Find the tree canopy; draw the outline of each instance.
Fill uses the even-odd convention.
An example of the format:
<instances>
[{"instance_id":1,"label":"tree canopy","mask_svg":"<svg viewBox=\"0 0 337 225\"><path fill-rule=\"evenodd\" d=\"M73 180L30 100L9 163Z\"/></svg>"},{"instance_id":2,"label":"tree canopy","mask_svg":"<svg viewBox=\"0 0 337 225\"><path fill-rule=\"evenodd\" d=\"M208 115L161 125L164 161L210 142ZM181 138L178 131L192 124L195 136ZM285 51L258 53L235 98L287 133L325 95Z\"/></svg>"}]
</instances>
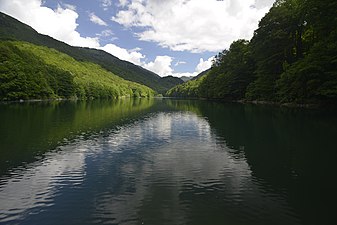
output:
<instances>
[{"instance_id":1,"label":"tree canopy","mask_svg":"<svg viewBox=\"0 0 337 225\"><path fill-rule=\"evenodd\" d=\"M337 103L337 19L336 14L337 2L332 0L317 1L313 0L277 0L271 9L259 22L259 26L251 40L238 40L233 42L229 48L216 55L211 70L201 78L186 83L170 90L166 93L171 96L214 98L229 100L260 100L284 103Z\"/></svg>"},{"instance_id":2,"label":"tree canopy","mask_svg":"<svg viewBox=\"0 0 337 225\"><path fill-rule=\"evenodd\" d=\"M91 98L118 98L123 96L128 97L148 97L154 95L154 91L146 86L125 80L109 72L98 65L88 62L80 62L71 57L56 50L23 42L12 42L6 41L0 43L0 100L39 99L62 98L78 98L82 99Z\"/></svg>"},{"instance_id":3,"label":"tree canopy","mask_svg":"<svg viewBox=\"0 0 337 225\"><path fill-rule=\"evenodd\" d=\"M174 78L165 79L154 73L139 66L120 59L102 50L70 46L62 42L45 35L40 34L27 25L1 12L0 13L0 40L11 41L22 41L31 43L37 45L55 49L70 56L78 61L85 62L90 62L98 65L110 72L124 79L145 85L162 94L174 86L184 81L176 77Z\"/></svg>"}]
</instances>

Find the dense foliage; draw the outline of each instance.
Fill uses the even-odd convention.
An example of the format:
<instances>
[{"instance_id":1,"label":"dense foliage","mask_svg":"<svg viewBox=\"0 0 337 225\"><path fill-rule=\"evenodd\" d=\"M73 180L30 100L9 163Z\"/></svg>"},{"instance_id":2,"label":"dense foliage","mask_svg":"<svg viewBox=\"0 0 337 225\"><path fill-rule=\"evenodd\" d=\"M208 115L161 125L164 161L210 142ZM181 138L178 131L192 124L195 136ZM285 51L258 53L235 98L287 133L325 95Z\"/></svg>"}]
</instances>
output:
<instances>
[{"instance_id":1,"label":"dense foliage","mask_svg":"<svg viewBox=\"0 0 337 225\"><path fill-rule=\"evenodd\" d=\"M114 56L104 51L95 49L76 47L70 46L62 42L56 40L48 36L40 34L30 27L7 15L0 12L0 40L14 40L23 41L55 49L70 56L79 61L87 62L91 62L99 65L105 69L124 79L146 85L159 93L164 93L169 89L176 85L183 82L181 79L177 78L167 80L162 78L158 75L141 67L126 61L121 60Z\"/></svg>"},{"instance_id":2,"label":"dense foliage","mask_svg":"<svg viewBox=\"0 0 337 225\"><path fill-rule=\"evenodd\" d=\"M336 14L337 2L333 0L277 0L271 9L260 22L258 28L250 41L240 40L233 42L228 50L224 50L215 57L211 70L201 78L173 88L167 92L168 96L175 96L217 98L229 100L260 100L284 103L337 103L337 19Z\"/></svg>"},{"instance_id":3,"label":"dense foliage","mask_svg":"<svg viewBox=\"0 0 337 225\"><path fill-rule=\"evenodd\" d=\"M117 98L122 96L131 97L145 97L154 95L154 91L147 87L133 82L127 81L105 70L98 65L87 62L79 62L67 55L46 47L39 46L24 42L14 42L2 41L0 44L0 100L36 99L59 98Z\"/></svg>"},{"instance_id":4,"label":"dense foliage","mask_svg":"<svg viewBox=\"0 0 337 225\"><path fill-rule=\"evenodd\" d=\"M194 80L190 80L182 84L178 85L167 91L166 95L173 97L190 97L194 98L203 97L203 94L199 93L200 89L200 85L202 84L205 77L206 76L203 76L199 78Z\"/></svg>"}]
</instances>

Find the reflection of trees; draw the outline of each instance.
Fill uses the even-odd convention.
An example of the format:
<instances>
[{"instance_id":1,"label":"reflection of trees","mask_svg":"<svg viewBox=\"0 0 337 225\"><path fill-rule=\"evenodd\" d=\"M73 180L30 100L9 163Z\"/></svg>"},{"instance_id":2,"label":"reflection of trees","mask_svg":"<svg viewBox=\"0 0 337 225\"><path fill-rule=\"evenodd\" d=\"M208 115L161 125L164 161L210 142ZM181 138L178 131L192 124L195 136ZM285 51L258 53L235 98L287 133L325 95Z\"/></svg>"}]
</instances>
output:
<instances>
[{"instance_id":1,"label":"reflection of trees","mask_svg":"<svg viewBox=\"0 0 337 225\"><path fill-rule=\"evenodd\" d=\"M146 112L153 106L154 99L138 99L128 99L108 101L86 101L70 102L66 101L62 102L48 102L2 105L0 109L1 126L0 131L1 138L0 145L1 153L0 162L0 174L4 173L9 168L33 160L36 155L40 155L49 150L53 149L61 142L87 132L96 132L102 129L111 127L121 123L125 123L140 116Z\"/></svg>"},{"instance_id":2,"label":"reflection of trees","mask_svg":"<svg viewBox=\"0 0 337 225\"><path fill-rule=\"evenodd\" d=\"M233 154L239 154L244 153L255 177L269 185L272 190L285 195L298 211L305 214L306 224L328 224L332 220L337 221L334 211L334 203L337 199L335 192L336 186L331 179L335 177L337 154L336 155L337 140L335 136L337 132L337 120L333 113L273 107L235 104L223 104L211 102L195 102L195 106L208 121L216 134L224 139L228 147L233 148Z\"/></svg>"}]
</instances>

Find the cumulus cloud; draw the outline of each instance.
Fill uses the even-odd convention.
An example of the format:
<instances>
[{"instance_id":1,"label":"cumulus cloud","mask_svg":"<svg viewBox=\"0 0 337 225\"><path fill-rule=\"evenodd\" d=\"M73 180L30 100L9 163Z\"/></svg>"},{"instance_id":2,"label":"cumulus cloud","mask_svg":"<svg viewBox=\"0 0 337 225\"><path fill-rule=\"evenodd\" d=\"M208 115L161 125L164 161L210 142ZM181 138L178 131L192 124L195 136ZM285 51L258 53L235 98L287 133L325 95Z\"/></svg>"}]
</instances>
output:
<instances>
[{"instance_id":1,"label":"cumulus cloud","mask_svg":"<svg viewBox=\"0 0 337 225\"><path fill-rule=\"evenodd\" d=\"M173 58L165 55L166 56L157 56L154 61L143 65L144 67L145 68L156 73L161 76L163 76L172 75L173 71L173 70L171 67L171 65Z\"/></svg>"},{"instance_id":2,"label":"cumulus cloud","mask_svg":"<svg viewBox=\"0 0 337 225\"><path fill-rule=\"evenodd\" d=\"M133 63L137 65L142 65L142 64L141 60L145 58L145 56L136 49L129 50L125 49L113 44L108 44L103 47L99 48L123 60L125 60Z\"/></svg>"},{"instance_id":3,"label":"cumulus cloud","mask_svg":"<svg viewBox=\"0 0 337 225\"><path fill-rule=\"evenodd\" d=\"M101 49L123 60L129 61L138 65L143 65L142 60L146 57L140 52L141 48L135 48L130 50L119 47L113 44L108 44L100 47L99 38L105 37L110 37L115 34L109 29L104 30L95 37L82 37L79 32L75 31L78 25L76 21L79 15L75 12L76 7L66 6L63 3L64 9L60 6L55 10L42 6L41 0L0 0L0 11L10 15L31 26L40 33L48 35L54 38L74 46L88 47ZM107 24L93 13L89 14L91 21L100 25L105 25ZM105 6L109 6L109 1L101 1Z\"/></svg>"},{"instance_id":4,"label":"cumulus cloud","mask_svg":"<svg viewBox=\"0 0 337 225\"><path fill-rule=\"evenodd\" d=\"M188 72L184 72L182 73L174 73L173 76L176 77L180 77L178 78L185 77L193 77L197 75L199 75L195 72L192 73Z\"/></svg>"},{"instance_id":5,"label":"cumulus cloud","mask_svg":"<svg viewBox=\"0 0 337 225\"><path fill-rule=\"evenodd\" d=\"M108 26L106 22L101 19L101 18L97 16L93 13L89 13L89 15L90 21L98 25L104 26Z\"/></svg>"},{"instance_id":6,"label":"cumulus cloud","mask_svg":"<svg viewBox=\"0 0 337 225\"><path fill-rule=\"evenodd\" d=\"M205 14L210 13L208 6L202 7L201 1L197 0L190 1L186 0L182 2L178 0L157 1L153 0L119 0L119 6L126 7L118 13L114 19L115 20L126 26L133 26L145 28L143 32L137 34L141 39L147 39L147 34L152 32L158 39L153 38L152 41L156 41L162 45L178 50L185 50L198 51L215 49L215 47L223 49L224 47L219 45L223 31L217 31L220 21L213 23L214 27L207 26L209 29L203 37L203 31L205 29L200 20L193 21L195 16L200 17L204 16L207 24L209 19ZM175 76L194 76L211 66L212 59L203 59L202 57L196 65L194 72L178 73L172 68L186 62L180 61L172 65L173 57L165 55L158 56L151 62L146 61L146 56L143 55L140 48L126 49L113 44L108 44L102 47L99 42L100 39L116 39L112 30L106 29L96 35L96 37L83 37L76 30L78 26L77 21L79 16L75 6L62 4L54 10L44 6L41 0L0 0L0 11L10 15L31 26L40 33L48 35L71 45L101 49L119 58L141 66L162 76L172 75ZM92 21L104 26L105 22L93 13L90 14ZM105 0L101 0L101 5L105 7L111 6L111 1ZM262 0L265 4L256 5L256 10L264 9L265 5L268 0ZM232 14L238 6L234 4ZM185 9L188 6L193 7L189 10ZM199 25L201 31L196 30ZM255 1L247 0L250 3ZM178 6L183 6L180 10ZM213 43L214 38L217 43ZM183 18L179 19L180 14Z\"/></svg>"},{"instance_id":7,"label":"cumulus cloud","mask_svg":"<svg viewBox=\"0 0 337 225\"><path fill-rule=\"evenodd\" d=\"M210 59L205 60L202 58L199 59L199 63L196 66L194 72L184 72L180 73L174 72L170 74L171 75L175 76L176 77L188 76L186 77L195 76L196 76L202 72L208 69L212 66L212 60L215 58L213 57L208 58ZM176 62L175 67L177 64ZM169 74L165 74L168 75L169 75ZM183 61L182 63L184 63ZM179 64L179 61L178 62Z\"/></svg>"},{"instance_id":8,"label":"cumulus cloud","mask_svg":"<svg viewBox=\"0 0 337 225\"><path fill-rule=\"evenodd\" d=\"M213 57L208 58L210 59L205 60L202 58L200 58L199 62L195 68L195 71L193 72L178 73L174 73L173 76L180 77L185 76L189 77L192 76L196 76L202 72L208 69L212 66L212 60L215 58Z\"/></svg>"},{"instance_id":9,"label":"cumulus cloud","mask_svg":"<svg viewBox=\"0 0 337 225\"><path fill-rule=\"evenodd\" d=\"M119 1L125 3L125 7L118 12L112 19L114 21L126 27L134 27L141 28L142 31L135 33L140 40L155 42L161 46L169 48L175 51L189 51L193 52L218 51L229 47L232 41L243 38L248 39L253 35L253 31L257 28L258 22L265 14L275 0L225 0L221 1L213 0L168 0L164 1L152 0L132 0L130 1Z\"/></svg>"},{"instance_id":10,"label":"cumulus cloud","mask_svg":"<svg viewBox=\"0 0 337 225\"><path fill-rule=\"evenodd\" d=\"M127 0L119 0L119 6L124 7L127 5L129 1Z\"/></svg>"},{"instance_id":11,"label":"cumulus cloud","mask_svg":"<svg viewBox=\"0 0 337 225\"><path fill-rule=\"evenodd\" d=\"M189 76L196 76L200 73L210 68L212 64L212 61L214 57L210 57L209 59L205 60L202 58L200 58L199 62L196 66L194 72L180 72L182 73L174 72L172 65L173 57L171 57L166 55L164 56L157 56L153 62L145 63L142 64L143 67L158 74L163 77L164 76L166 76L171 75L176 77ZM179 61L177 62L182 64L186 62L181 62ZM176 67L177 63L173 65Z\"/></svg>"},{"instance_id":12,"label":"cumulus cloud","mask_svg":"<svg viewBox=\"0 0 337 225\"><path fill-rule=\"evenodd\" d=\"M61 6L54 10L43 6L41 0L14 0L0 0L0 11L10 15L31 26L40 33L45 34L67 43L74 46L91 47L95 48L99 46L99 41L97 37L82 37L79 32L75 31L78 25L76 22L78 16L77 12L69 7L62 8Z\"/></svg>"},{"instance_id":13,"label":"cumulus cloud","mask_svg":"<svg viewBox=\"0 0 337 225\"><path fill-rule=\"evenodd\" d=\"M205 62L203 58L200 58L199 63L196 67L195 70L196 73L198 74L208 69L212 66L212 62L214 58L215 57L211 57L207 60Z\"/></svg>"}]
</instances>

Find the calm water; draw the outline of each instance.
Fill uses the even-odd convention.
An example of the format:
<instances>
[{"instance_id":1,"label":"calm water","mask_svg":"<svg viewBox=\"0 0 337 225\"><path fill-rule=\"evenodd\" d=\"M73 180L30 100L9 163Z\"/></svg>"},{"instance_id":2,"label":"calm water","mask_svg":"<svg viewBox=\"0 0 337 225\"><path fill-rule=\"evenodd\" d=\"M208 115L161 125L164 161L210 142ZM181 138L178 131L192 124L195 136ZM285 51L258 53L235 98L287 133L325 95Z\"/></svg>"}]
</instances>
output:
<instances>
[{"instance_id":1,"label":"calm water","mask_svg":"<svg viewBox=\"0 0 337 225\"><path fill-rule=\"evenodd\" d=\"M160 99L139 99L135 100L9 104L0 104L0 224L139 224L163 225L167 224L254 225L290 225L294 224L337 225L337 113L312 110L285 109L273 107L217 103L213 102Z\"/></svg>"}]
</instances>

